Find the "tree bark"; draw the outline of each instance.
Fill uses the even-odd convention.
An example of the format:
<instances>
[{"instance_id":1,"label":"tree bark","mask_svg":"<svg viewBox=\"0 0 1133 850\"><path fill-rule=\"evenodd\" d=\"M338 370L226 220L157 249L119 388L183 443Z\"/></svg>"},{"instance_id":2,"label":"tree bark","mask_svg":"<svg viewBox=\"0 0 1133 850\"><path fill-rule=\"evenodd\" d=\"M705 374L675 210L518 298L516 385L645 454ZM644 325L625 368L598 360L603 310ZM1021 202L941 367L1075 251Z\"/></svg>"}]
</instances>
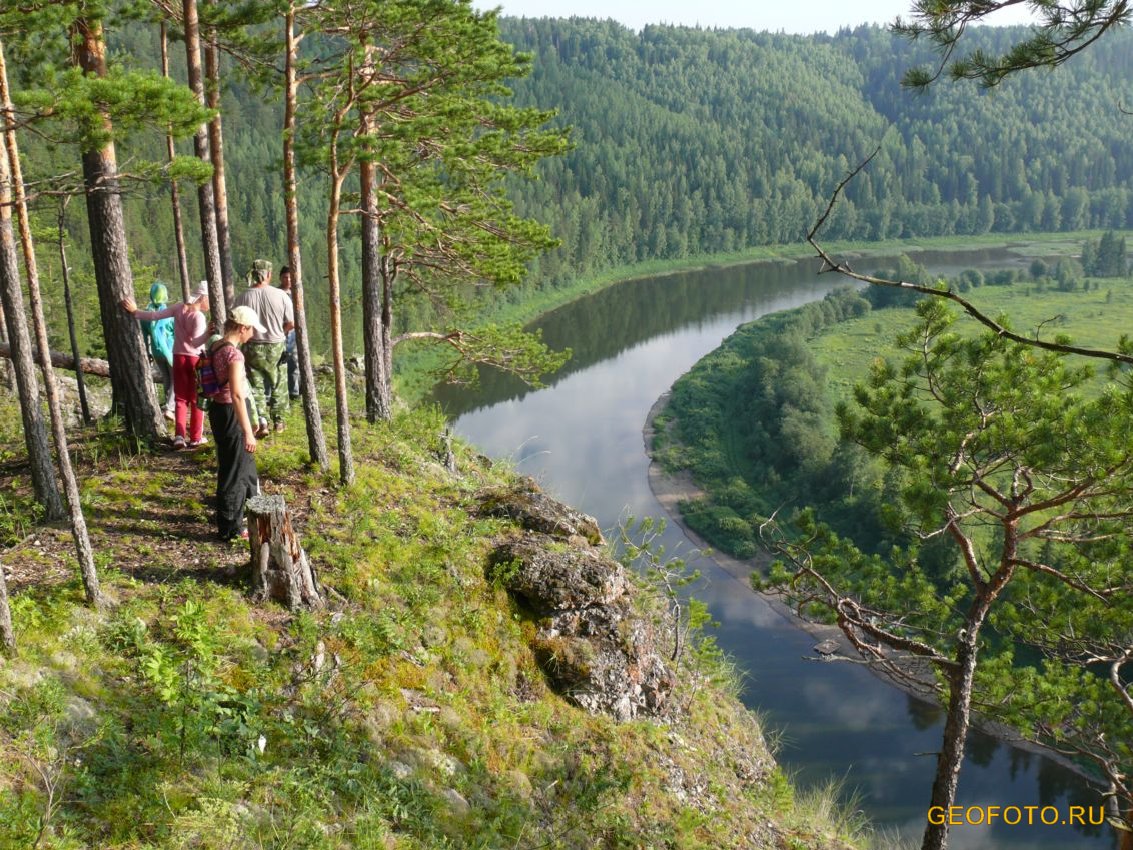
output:
<instances>
[{"instance_id":1,"label":"tree bark","mask_svg":"<svg viewBox=\"0 0 1133 850\"><path fill-rule=\"evenodd\" d=\"M387 255L383 255L380 262L382 285L382 311L381 316L382 352L384 360L384 376L387 382L387 390L390 400L390 406L392 410L392 392L393 358L394 343L392 337L392 312L394 288L397 274L397 269L392 259Z\"/></svg>"},{"instance_id":2,"label":"tree bark","mask_svg":"<svg viewBox=\"0 0 1133 850\"><path fill-rule=\"evenodd\" d=\"M77 362L73 355L56 351L50 351L51 363L56 367L105 378L110 378L110 365L108 361L97 358L80 357ZM143 368L150 379L154 381L160 381L163 377L159 371L151 364L147 363ZM8 344L0 343L0 358L13 359L12 347Z\"/></svg>"},{"instance_id":3,"label":"tree bark","mask_svg":"<svg viewBox=\"0 0 1133 850\"><path fill-rule=\"evenodd\" d=\"M278 495L260 495L248 500L246 509L252 568L252 596L259 601L276 601L291 610L322 608L323 604L316 577L290 520L283 497Z\"/></svg>"},{"instance_id":4,"label":"tree bark","mask_svg":"<svg viewBox=\"0 0 1133 850\"><path fill-rule=\"evenodd\" d=\"M211 316L217 328L223 327L232 294L225 291L219 252L213 184L210 180L199 184L197 192L202 244L209 295ZM183 23L187 60L187 74L189 86L203 107L206 103L202 66L199 22L196 0L183 0ZM194 155L203 162L211 163L208 124L201 124L193 136Z\"/></svg>"},{"instance_id":5,"label":"tree bark","mask_svg":"<svg viewBox=\"0 0 1133 850\"><path fill-rule=\"evenodd\" d=\"M33 489L37 501L44 508L46 518L53 521L63 518L66 514L59 494L52 464L32 353L32 346L26 322L26 313L19 274L18 258L12 219L13 182L6 155L0 155L0 300L3 304L13 362L15 383L18 396Z\"/></svg>"},{"instance_id":6,"label":"tree bark","mask_svg":"<svg viewBox=\"0 0 1133 850\"><path fill-rule=\"evenodd\" d=\"M64 301L67 320L69 341L74 362L81 362L74 315L74 307L70 282L70 270L67 258L65 236L65 222L66 206L71 197L67 196L60 204L58 222L58 245L61 273L64 290ZM76 381L83 425L89 425L94 422L89 406L82 369L76 369ZM56 365L57 352L50 352L52 363Z\"/></svg>"},{"instance_id":7,"label":"tree bark","mask_svg":"<svg viewBox=\"0 0 1133 850\"><path fill-rule=\"evenodd\" d=\"M3 565L0 563L0 652L9 657L15 656L17 649L15 637L11 616L8 592Z\"/></svg>"},{"instance_id":8,"label":"tree bark","mask_svg":"<svg viewBox=\"0 0 1133 850\"><path fill-rule=\"evenodd\" d=\"M947 706L947 716L942 738L942 749L939 755L931 793L930 811L941 816L929 818L922 840L922 850L945 850L949 831L948 812L954 804L967 736L970 728L970 715L972 691L978 653L974 639L970 638L961 645L958 659L959 667L949 678L949 698Z\"/></svg>"},{"instance_id":9,"label":"tree bark","mask_svg":"<svg viewBox=\"0 0 1133 850\"><path fill-rule=\"evenodd\" d=\"M946 850L949 830L948 812L954 804L967 736L970 728L971 703L978 661L980 633L992 606L1014 573L1013 561L1016 555L1018 542L1017 522L1009 516L1004 525L1004 540L1000 566L989 580L980 584L965 617L965 627L957 638L956 668L949 673L949 697L940 753L931 793L930 810L944 816L929 819L922 839L922 850Z\"/></svg>"},{"instance_id":10,"label":"tree bark","mask_svg":"<svg viewBox=\"0 0 1133 850\"><path fill-rule=\"evenodd\" d=\"M179 185L175 179L170 179L170 186L175 242L177 255L178 269L182 292L182 302L188 301L194 289L189 270L182 218ZM161 56L163 77L170 78L166 22L161 22ZM177 154L173 135L167 132L166 137L167 158L171 164Z\"/></svg>"},{"instance_id":11,"label":"tree bark","mask_svg":"<svg viewBox=\"0 0 1133 850\"><path fill-rule=\"evenodd\" d=\"M365 161L360 164L362 220L362 311L364 346L366 416L371 423L392 420L392 395L385 351L388 335L383 332L383 297L384 291L381 262L380 224L376 200L375 171L373 164Z\"/></svg>"},{"instance_id":12,"label":"tree bark","mask_svg":"<svg viewBox=\"0 0 1133 850\"><path fill-rule=\"evenodd\" d=\"M297 200L297 181L294 144L298 95L297 53L299 44L295 34L295 12L292 6L285 16L286 57L285 62L285 103L283 145L283 166L288 257L292 283L292 296L294 307L297 356L310 458L323 472L329 469L329 460L311 359L306 317L299 236L299 222Z\"/></svg>"},{"instance_id":13,"label":"tree bark","mask_svg":"<svg viewBox=\"0 0 1133 850\"><path fill-rule=\"evenodd\" d=\"M31 314L35 332L60 473L63 481L72 534L88 605L98 610L104 607L106 601L101 591L91 545L81 505L79 487L71 461L57 383L50 359L50 351L29 217L24 193L14 121L5 120L4 145L12 186L28 283ZM4 52L0 44L0 107L9 120L14 114L9 92Z\"/></svg>"},{"instance_id":14,"label":"tree bark","mask_svg":"<svg viewBox=\"0 0 1133 850\"><path fill-rule=\"evenodd\" d=\"M26 323L26 315L20 281L12 219L12 204L16 194L15 176L9 168L7 156L0 152L0 294L8 338L11 342L14 378L19 400L33 488L37 501L44 507L46 519L57 520L65 515L54 475L32 356L31 342ZM8 108L3 108L5 130L13 124ZM0 96L0 105L6 99ZM0 51L0 64L4 55Z\"/></svg>"},{"instance_id":15,"label":"tree bark","mask_svg":"<svg viewBox=\"0 0 1133 850\"><path fill-rule=\"evenodd\" d=\"M102 325L107 350L115 409L123 414L127 429L144 442L156 442L165 435L165 424L147 368L148 358L138 323L120 307L120 301L134 298L134 285L129 259L117 174L116 156L113 144L108 142L102 149L85 152L82 157L89 228ZM78 65L85 74L106 76L105 49L101 23L81 19L76 24L75 54Z\"/></svg>"},{"instance_id":16,"label":"tree bark","mask_svg":"<svg viewBox=\"0 0 1133 850\"><path fill-rule=\"evenodd\" d=\"M220 58L215 29L211 29L205 48L207 106L217 111L208 126L209 148L213 171L212 177L218 253L225 297L231 302L235 295L235 276L231 250L223 146L222 120L220 110Z\"/></svg>"},{"instance_id":17,"label":"tree bark","mask_svg":"<svg viewBox=\"0 0 1133 850\"><path fill-rule=\"evenodd\" d=\"M15 387L14 366L9 362L5 362L0 367L0 384L10 389ZM9 341L7 327L6 312L1 301L0 304L0 345L7 346Z\"/></svg>"},{"instance_id":18,"label":"tree bark","mask_svg":"<svg viewBox=\"0 0 1133 850\"><path fill-rule=\"evenodd\" d=\"M345 169L340 167L337 154L337 142L338 134L337 129L331 136L331 188L327 218L327 254L328 284L330 303L330 327L335 385L338 452L340 467L340 481L344 486L353 483L355 475L353 464L349 415L349 408L342 334L337 228L340 212L342 186L347 173Z\"/></svg>"}]
</instances>

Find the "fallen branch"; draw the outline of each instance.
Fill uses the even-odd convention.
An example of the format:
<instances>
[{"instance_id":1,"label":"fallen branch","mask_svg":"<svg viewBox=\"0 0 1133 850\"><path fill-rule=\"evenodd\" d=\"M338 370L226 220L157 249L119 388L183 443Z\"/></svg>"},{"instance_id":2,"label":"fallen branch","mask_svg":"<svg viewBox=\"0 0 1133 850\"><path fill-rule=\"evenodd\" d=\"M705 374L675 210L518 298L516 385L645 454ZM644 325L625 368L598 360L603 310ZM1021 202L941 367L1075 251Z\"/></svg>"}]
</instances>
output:
<instances>
[{"instance_id":1,"label":"fallen branch","mask_svg":"<svg viewBox=\"0 0 1133 850\"><path fill-rule=\"evenodd\" d=\"M104 359L80 357L78 361L78 369L76 369L75 358L71 355L55 351L51 351L50 355L53 366L71 371L76 371L101 377L109 378L109 362ZM0 357L11 359L11 347L5 343L0 343ZM151 377L159 383L163 377L151 363L149 367Z\"/></svg>"}]
</instances>

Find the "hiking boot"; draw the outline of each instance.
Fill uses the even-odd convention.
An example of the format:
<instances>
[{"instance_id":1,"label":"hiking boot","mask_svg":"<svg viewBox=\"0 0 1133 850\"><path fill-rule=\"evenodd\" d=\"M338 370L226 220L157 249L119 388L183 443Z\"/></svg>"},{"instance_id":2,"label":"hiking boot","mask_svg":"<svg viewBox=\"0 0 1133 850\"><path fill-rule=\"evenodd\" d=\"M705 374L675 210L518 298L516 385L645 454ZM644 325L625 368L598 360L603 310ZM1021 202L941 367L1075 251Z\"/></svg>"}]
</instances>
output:
<instances>
[{"instance_id":1,"label":"hiking boot","mask_svg":"<svg viewBox=\"0 0 1133 850\"><path fill-rule=\"evenodd\" d=\"M208 439L202 436L202 438L198 440L188 442L187 447L190 449L196 449L200 447L208 445Z\"/></svg>"},{"instance_id":2,"label":"hiking boot","mask_svg":"<svg viewBox=\"0 0 1133 850\"><path fill-rule=\"evenodd\" d=\"M285 429L285 424L283 421L279 421L274 424L274 431L277 433L282 433Z\"/></svg>"},{"instance_id":3,"label":"hiking boot","mask_svg":"<svg viewBox=\"0 0 1133 850\"><path fill-rule=\"evenodd\" d=\"M267 436L270 432L270 428L268 424L265 420L261 420L259 423L257 428L254 433L257 439L261 439Z\"/></svg>"},{"instance_id":4,"label":"hiking boot","mask_svg":"<svg viewBox=\"0 0 1133 850\"><path fill-rule=\"evenodd\" d=\"M186 448L187 444L185 438L179 435L178 435L173 438L172 442L172 446L174 450L182 450Z\"/></svg>"}]
</instances>

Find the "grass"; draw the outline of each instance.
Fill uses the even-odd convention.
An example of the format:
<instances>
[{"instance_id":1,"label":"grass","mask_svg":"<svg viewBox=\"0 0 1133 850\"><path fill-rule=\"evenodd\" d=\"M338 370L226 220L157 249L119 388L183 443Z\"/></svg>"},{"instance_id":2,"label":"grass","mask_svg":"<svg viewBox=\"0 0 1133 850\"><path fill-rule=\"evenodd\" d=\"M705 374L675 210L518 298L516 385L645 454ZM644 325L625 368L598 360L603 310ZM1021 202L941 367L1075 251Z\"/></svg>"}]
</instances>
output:
<instances>
[{"instance_id":1,"label":"grass","mask_svg":"<svg viewBox=\"0 0 1133 850\"><path fill-rule=\"evenodd\" d=\"M117 604L101 615L84 608L66 529L37 527L35 537L6 549L19 656L0 664L0 848L167 850L186 848L578 848L783 846L784 836L807 836L810 846L839 847L843 826L820 805L812 814L786 790L755 720L736 700L719 653L690 654L674 696L685 712L668 723L619 723L575 709L548 689L529 642L534 627L485 574L487 552L508 523L478 516L477 495L512 480L506 467L488 465L466 446L456 445L459 474L447 473L437 458L440 414L427 410L399 415L390 425L353 424L358 480L348 488L303 465L305 439L296 411L291 429L264 442L257 457L265 491L285 494L301 541L334 601L327 611L294 615L273 606L252 606L243 590L244 549L212 542L204 502L213 484L210 452L132 455L110 429L88 436L79 455L85 503L104 587ZM14 415L3 399L0 419ZM17 473L5 485L22 489Z\"/></svg>"},{"instance_id":2,"label":"grass","mask_svg":"<svg viewBox=\"0 0 1133 850\"><path fill-rule=\"evenodd\" d=\"M1092 281L1090 291L1062 292L1048 287L1042 290L1033 282L1020 281L1010 286L982 286L964 295L983 312L995 319L1005 318L1011 329L1023 334L1053 341L1056 334L1069 336L1077 346L1115 351L1121 337L1133 328L1133 279L1120 278ZM894 344L896 336L916 322L911 309L876 310L864 317L848 320L826 329L811 340L815 356L829 367L828 383L837 397L847 399L853 386L866 380L870 364L881 353L897 354ZM970 317L964 316L954 325L957 332L974 335L986 329ZM1095 361L1096 372L1105 376L1105 361Z\"/></svg>"}]
</instances>

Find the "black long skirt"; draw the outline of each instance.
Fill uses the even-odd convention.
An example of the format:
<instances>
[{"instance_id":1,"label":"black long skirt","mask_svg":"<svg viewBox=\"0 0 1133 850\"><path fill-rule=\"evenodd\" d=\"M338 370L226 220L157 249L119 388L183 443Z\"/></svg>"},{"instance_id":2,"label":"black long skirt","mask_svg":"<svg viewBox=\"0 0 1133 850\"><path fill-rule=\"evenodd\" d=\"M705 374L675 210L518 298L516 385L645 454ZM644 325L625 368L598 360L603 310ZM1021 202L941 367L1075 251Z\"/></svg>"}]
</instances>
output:
<instances>
[{"instance_id":1,"label":"black long skirt","mask_svg":"<svg viewBox=\"0 0 1133 850\"><path fill-rule=\"evenodd\" d=\"M245 500L259 492L258 477L253 454L244 448L244 436L233 405L213 402L208 409L210 425L216 444L217 457L216 520L219 537L226 540L239 537L245 528L244 511Z\"/></svg>"}]
</instances>

